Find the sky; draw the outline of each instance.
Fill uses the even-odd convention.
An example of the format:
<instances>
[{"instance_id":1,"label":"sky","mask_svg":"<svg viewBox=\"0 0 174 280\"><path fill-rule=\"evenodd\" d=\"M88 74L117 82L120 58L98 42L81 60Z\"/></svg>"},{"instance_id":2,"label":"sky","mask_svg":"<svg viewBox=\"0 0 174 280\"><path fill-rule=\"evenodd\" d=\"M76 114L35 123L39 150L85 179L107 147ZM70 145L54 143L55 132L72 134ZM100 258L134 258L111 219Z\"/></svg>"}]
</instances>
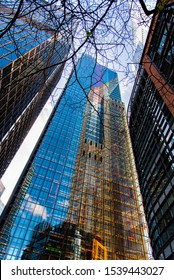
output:
<instances>
[{"instance_id":1,"label":"sky","mask_svg":"<svg viewBox=\"0 0 174 280\"><path fill-rule=\"evenodd\" d=\"M2 201L5 205L6 204L17 181L25 165L26 164L30 154L34 147L44 127L53 107L53 103L49 100L43 109L40 115L33 126L31 130L24 141L10 165L7 169L1 180L5 187L5 190L2 196ZM121 92L122 100L125 104L126 108L127 108L132 89L133 83L130 83L130 82L129 78L123 79L122 80L122 75L118 73L118 78L120 82L120 88ZM67 75L62 77L57 86L54 92L56 96L60 95L67 79ZM137 29L137 38L141 32L141 28Z\"/></svg>"}]
</instances>

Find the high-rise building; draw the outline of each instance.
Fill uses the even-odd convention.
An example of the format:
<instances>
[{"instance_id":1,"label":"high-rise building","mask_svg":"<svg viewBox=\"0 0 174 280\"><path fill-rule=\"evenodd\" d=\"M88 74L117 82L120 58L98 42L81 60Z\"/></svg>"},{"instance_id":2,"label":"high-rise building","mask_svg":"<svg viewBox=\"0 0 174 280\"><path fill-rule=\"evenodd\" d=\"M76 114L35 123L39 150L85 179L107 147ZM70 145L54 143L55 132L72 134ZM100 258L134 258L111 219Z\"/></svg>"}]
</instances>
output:
<instances>
[{"instance_id":1,"label":"high-rise building","mask_svg":"<svg viewBox=\"0 0 174 280\"><path fill-rule=\"evenodd\" d=\"M65 60L70 48L72 35L74 31L70 32L69 21L59 26L59 19L61 11L54 9L55 15L57 18L57 32L52 28L51 23L43 21L44 15L46 21L46 15L38 12L27 13L26 5L32 10L32 0L29 6L29 1L25 4L23 9L8 31L10 24L14 18L16 12L13 6L19 4L15 1L1 1L0 8L0 22L1 26L0 43L1 47L0 52L0 160L1 164L0 169L0 177L2 176L26 135L48 99L59 80L64 66L61 62Z\"/></svg>"},{"instance_id":2,"label":"high-rise building","mask_svg":"<svg viewBox=\"0 0 174 280\"><path fill-rule=\"evenodd\" d=\"M139 180L149 231L154 259L174 259L174 69L173 65L174 61L174 10L171 2L169 6L164 8L164 10L154 16L147 39L136 81L133 89L128 108L129 127Z\"/></svg>"},{"instance_id":3,"label":"high-rise building","mask_svg":"<svg viewBox=\"0 0 174 280\"><path fill-rule=\"evenodd\" d=\"M132 11L131 19L132 27L132 36L133 46L132 69L135 76L136 76L143 51L147 36L150 25L151 18L148 16L146 16L142 9L141 5L138 0L134 3L131 2L133 1L129 1L129 4ZM156 0L152 0L150 1L145 1L145 4L148 10L152 10L155 6Z\"/></svg>"},{"instance_id":4,"label":"high-rise building","mask_svg":"<svg viewBox=\"0 0 174 280\"><path fill-rule=\"evenodd\" d=\"M85 55L79 60L75 71L71 75L62 95L57 103L33 153L21 176L2 215L1 222L0 254L2 259L113 259L149 259L148 239L146 235L146 227L139 188L137 181L133 160L124 106L121 100L117 74L111 70L96 63L92 57Z\"/></svg>"}]
</instances>

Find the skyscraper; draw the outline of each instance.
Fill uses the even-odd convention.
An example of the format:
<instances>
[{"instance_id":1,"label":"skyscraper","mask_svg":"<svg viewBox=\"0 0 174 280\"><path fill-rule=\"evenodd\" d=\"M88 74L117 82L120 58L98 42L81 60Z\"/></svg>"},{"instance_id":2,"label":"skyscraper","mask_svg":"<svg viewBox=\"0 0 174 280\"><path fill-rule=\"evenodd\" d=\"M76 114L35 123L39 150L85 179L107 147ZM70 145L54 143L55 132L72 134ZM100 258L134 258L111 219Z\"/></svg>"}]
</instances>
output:
<instances>
[{"instance_id":1,"label":"skyscraper","mask_svg":"<svg viewBox=\"0 0 174 280\"><path fill-rule=\"evenodd\" d=\"M129 4L132 10L131 23L132 21L132 30L133 48L132 69L135 76L136 76L143 51L147 36L150 25L151 19L150 17L145 15L139 2L140 1L136 1L133 5L132 1L128 1L130 2ZM148 10L152 10L155 6L156 2L156 0L152 0L150 1L144 1L146 2L145 4Z\"/></svg>"},{"instance_id":2,"label":"skyscraper","mask_svg":"<svg viewBox=\"0 0 174 280\"><path fill-rule=\"evenodd\" d=\"M56 7L54 10L57 21L57 32L53 29L50 22L43 23L43 17L47 15L33 12L29 13L25 5L31 8L34 4L24 1L24 8L8 31L8 27L13 19L16 12L12 5L17 5L17 1L9 1L11 2L1 1L0 8L1 9L0 16L1 30L3 35L0 39L1 48L0 53L0 143L0 176L2 176L30 128L46 102L60 78L64 65L63 61L65 60L70 48L72 35L74 31L70 32L66 32L70 21L63 24L59 26L59 19L61 11L56 12Z\"/></svg>"},{"instance_id":3,"label":"skyscraper","mask_svg":"<svg viewBox=\"0 0 174 280\"><path fill-rule=\"evenodd\" d=\"M2 259L145 259L149 259L148 240L145 232L146 227L139 189L136 179L124 107L121 101L117 74L110 70L96 63L92 57L83 55L68 82L29 161L18 182L1 218L1 228L0 251Z\"/></svg>"},{"instance_id":4,"label":"skyscraper","mask_svg":"<svg viewBox=\"0 0 174 280\"><path fill-rule=\"evenodd\" d=\"M174 259L174 69L173 65L174 37L174 27L173 6L168 3L169 7L165 7L164 12L158 13L154 16L147 39L138 74L132 93L128 109L130 133L133 147L140 185L149 231L153 253L155 259Z\"/></svg>"}]
</instances>

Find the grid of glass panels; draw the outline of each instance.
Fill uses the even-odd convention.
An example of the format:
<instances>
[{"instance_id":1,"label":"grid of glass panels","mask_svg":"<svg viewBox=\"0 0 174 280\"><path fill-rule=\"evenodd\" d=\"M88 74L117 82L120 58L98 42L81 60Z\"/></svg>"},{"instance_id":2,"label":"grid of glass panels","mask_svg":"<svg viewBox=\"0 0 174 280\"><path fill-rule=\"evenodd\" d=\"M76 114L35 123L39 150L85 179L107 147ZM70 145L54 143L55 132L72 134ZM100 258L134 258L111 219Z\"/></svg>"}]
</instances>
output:
<instances>
[{"instance_id":1,"label":"grid of glass panels","mask_svg":"<svg viewBox=\"0 0 174 280\"><path fill-rule=\"evenodd\" d=\"M51 33L49 33L43 30L38 30L38 28L36 27L32 27L27 23L29 22L24 22L23 20L17 19L15 23L10 30L10 31L5 34L0 40L0 46L1 44L0 53L0 68L3 68L9 64L14 60L18 58L28 52L28 51L41 44L42 42L51 37ZM0 18L0 20L1 28L5 27L8 23L6 17L2 18Z\"/></svg>"},{"instance_id":2,"label":"grid of glass panels","mask_svg":"<svg viewBox=\"0 0 174 280\"><path fill-rule=\"evenodd\" d=\"M174 238L174 173L174 118L150 79L145 70L140 72L141 73L137 89L131 102L131 112L129 125L133 147L140 183L149 230L154 257L156 259L174 259L174 250L173 246Z\"/></svg>"},{"instance_id":3,"label":"grid of glass panels","mask_svg":"<svg viewBox=\"0 0 174 280\"><path fill-rule=\"evenodd\" d=\"M174 8L172 7L171 7L167 9L166 8L164 13L160 13L158 17L156 25L150 45L148 53L148 55L155 65L160 71L168 81L169 84L173 87L174 87L174 72L173 67L174 45L174 18L173 16L174 12Z\"/></svg>"},{"instance_id":4,"label":"grid of glass panels","mask_svg":"<svg viewBox=\"0 0 174 280\"><path fill-rule=\"evenodd\" d=\"M0 251L2 259L148 259L147 247L145 243L143 213L140 209L137 186L133 179L133 171L131 167L131 151L128 144L128 131L124 111L124 107L119 101L110 99L110 93L115 89L112 83L112 91L109 90L109 79L115 79L115 87L118 87L116 74L111 71L105 83L103 78L105 69L100 66L96 68L96 62L91 57L84 55L79 62L77 71L78 77L73 73L64 92L55 109L26 169L21 177L1 219L1 228ZM96 128L96 124L101 116L100 133ZM95 88L91 83L94 79L94 68L95 70ZM88 129L93 131L96 138L92 140L92 134ZM95 109L100 109L97 116ZM88 93L88 102L85 98Z\"/></svg>"},{"instance_id":5,"label":"grid of glass panels","mask_svg":"<svg viewBox=\"0 0 174 280\"><path fill-rule=\"evenodd\" d=\"M100 128L102 132L102 138L98 137L94 139L92 133L97 135L97 131L95 128L95 121L96 117L95 112L91 114L94 104L96 108L101 98L101 92L107 93L105 84L102 89L100 87L91 91L89 95L90 103L87 107L83 125L80 144L76 162L75 172L72 184L69 207L68 210L67 221L76 224L82 233L79 239L79 252L75 259L81 259L82 256L91 259L144 259L148 258L148 249L144 241L144 230L145 224L142 218L144 213L140 208L140 202L138 198L138 189L133 179L133 171L131 166L130 149L127 139L128 132L125 119L124 106L117 101L106 98L103 103L103 122L100 122ZM81 246L83 239L84 232L90 233L93 240L93 246L85 248ZM96 241L100 249L95 246Z\"/></svg>"},{"instance_id":6,"label":"grid of glass panels","mask_svg":"<svg viewBox=\"0 0 174 280\"><path fill-rule=\"evenodd\" d=\"M10 231L11 239L6 241L7 248L5 258L10 259L21 259L23 251L29 243L37 225L45 221L53 226L57 226L64 221L67 211L71 184L81 131L84 109L86 100L84 91L76 80L74 74L70 80L65 92L52 117L43 138L30 166L28 170L32 170L32 174L26 184L25 179L28 173L24 175L24 179L18 184L16 192L19 193L24 183L24 195L17 200L11 210L17 218L13 219L11 215L5 223L3 236L7 236L6 231ZM95 61L89 57L84 57L79 64L79 81L83 84L86 89L86 94L89 90L91 81L91 75L95 65ZM20 209L17 214L15 210L17 203L21 204ZM85 65L90 65L85 74L83 70L87 66ZM4 249L0 253L3 255Z\"/></svg>"},{"instance_id":7,"label":"grid of glass panels","mask_svg":"<svg viewBox=\"0 0 174 280\"><path fill-rule=\"evenodd\" d=\"M34 23L31 19L22 16L21 19L17 19L14 24L10 29L0 40L1 47L0 62L0 112L0 139L1 141L0 156L1 165L0 170L0 176L4 175L3 174L27 133L31 126L43 107L60 78L64 64L61 63L68 53L70 48L70 37L51 33L48 27L44 27L34 19ZM13 14L11 9L2 6L2 11L4 11L6 17L0 17L2 22L2 30L11 18ZM54 65L53 68L49 66Z\"/></svg>"}]
</instances>

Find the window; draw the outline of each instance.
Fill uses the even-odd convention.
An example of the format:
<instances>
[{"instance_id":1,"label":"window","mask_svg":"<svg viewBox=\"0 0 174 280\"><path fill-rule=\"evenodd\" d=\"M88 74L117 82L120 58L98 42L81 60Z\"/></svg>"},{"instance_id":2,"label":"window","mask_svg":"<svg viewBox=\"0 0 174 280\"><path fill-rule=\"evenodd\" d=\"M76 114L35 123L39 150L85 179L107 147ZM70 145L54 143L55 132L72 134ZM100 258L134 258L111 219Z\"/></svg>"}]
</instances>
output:
<instances>
[{"instance_id":1,"label":"window","mask_svg":"<svg viewBox=\"0 0 174 280\"><path fill-rule=\"evenodd\" d=\"M155 65L160 71L169 81L171 85L174 85L174 73L172 65L173 65L174 49L174 24L173 9L169 9L167 13L161 13L159 16L152 38L148 54L151 59Z\"/></svg>"}]
</instances>

